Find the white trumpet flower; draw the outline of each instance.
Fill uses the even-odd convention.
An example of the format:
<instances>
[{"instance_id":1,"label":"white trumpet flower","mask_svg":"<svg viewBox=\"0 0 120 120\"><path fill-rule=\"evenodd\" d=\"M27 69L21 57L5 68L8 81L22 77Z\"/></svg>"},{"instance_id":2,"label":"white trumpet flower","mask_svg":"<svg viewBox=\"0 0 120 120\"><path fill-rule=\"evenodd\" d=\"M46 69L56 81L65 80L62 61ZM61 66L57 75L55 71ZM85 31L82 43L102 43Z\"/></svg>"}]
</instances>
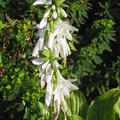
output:
<instances>
[{"instance_id":1,"label":"white trumpet flower","mask_svg":"<svg viewBox=\"0 0 120 120\"><path fill-rule=\"evenodd\" d=\"M53 69L52 71L51 64L50 65L49 60L45 62L39 58L35 58L37 59L33 59L32 63L33 61L33 64L41 66L39 68L40 73L39 71L39 75L40 79L41 88L44 88L45 86L45 82L46 84L46 88L45 103L48 108L49 106L50 105L53 94L53 91L52 78L54 71Z\"/></svg>"},{"instance_id":2,"label":"white trumpet flower","mask_svg":"<svg viewBox=\"0 0 120 120\"><path fill-rule=\"evenodd\" d=\"M74 80L68 80L64 79L62 75L61 75L59 70L57 70L57 83L61 90L63 94L67 97L69 97L69 94L71 90L78 90L78 87L77 87L70 82Z\"/></svg>"},{"instance_id":3,"label":"white trumpet flower","mask_svg":"<svg viewBox=\"0 0 120 120\"><path fill-rule=\"evenodd\" d=\"M78 31L78 29L70 25L66 22L64 22L60 20L59 21L58 23L55 27L55 33L57 37L57 40L59 47L61 57L66 58L68 55L72 54L71 53L67 40L69 40L73 41L73 38L70 32Z\"/></svg>"},{"instance_id":4,"label":"white trumpet flower","mask_svg":"<svg viewBox=\"0 0 120 120\"><path fill-rule=\"evenodd\" d=\"M51 9L50 9L46 11L42 20L41 20L39 24L37 24L37 28L41 29L45 27L47 24L47 20L49 16Z\"/></svg>"},{"instance_id":5,"label":"white trumpet flower","mask_svg":"<svg viewBox=\"0 0 120 120\"><path fill-rule=\"evenodd\" d=\"M38 41L33 50L32 55L34 57L39 57L39 51L43 49L44 45L44 37L46 29L45 28L40 30L39 31L38 35L39 37Z\"/></svg>"},{"instance_id":6,"label":"white trumpet flower","mask_svg":"<svg viewBox=\"0 0 120 120\"><path fill-rule=\"evenodd\" d=\"M70 32L78 31L78 29L70 25L66 22L64 22L61 20L59 20L57 24L55 26L55 30L52 34L50 31L49 35L50 35L47 46L49 48L53 51L56 56L60 56L59 55L63 58L65 58L69 55L71 54L70 48L68 44L68 41L67 40L73 41L73 38Z\"/></svg>"},{"instance_id":7,"label":"white trumpet flower","mask_svg":"<svg viewBox=\"0 0 120 120\"><path fill-rule=\"evenodd\" d=\"M67 104L65 100L64 96L69 97L70 97L70 92L73 90L78 90L78 88L74 85L72 84L70 80L65 80L60 73L59 69L58 71L57 69L57 84L56 88L54 92L54 97L55 95L54 100L55 108L54 112L57 113L56 119L58 117L60 109L60 106L63 110L65 114L67 111Z\"/></svg>"},{"instance_id":8,"label":"white trumpet flower","mask_svg":"<svg viewBox=\"0 0 120 120\"><path fill-rule=\"evenodd\" d=\"M66 37L63 37L59 35L60 36L57 36L58 43L60 47L60 55L64 58L69 55L71 54L71 52L68 44L66 39L64 38Z\"/></svg>"},{"instance_id":9,"label":"white trumpet flower","mask_svg":"<svg viewBox=\"0 0 120 120\"><path fill-rule=\"evenodd\" d=\"M73 40L72 36L70 32L74 32L79 30L78 29L70 25L66 22L63 21L59 19L58 24L56 24L55 29L55 34L59 35L59 34L65 37L67 38L65 39L72 40Z\"/></svg>"}]
</instances>

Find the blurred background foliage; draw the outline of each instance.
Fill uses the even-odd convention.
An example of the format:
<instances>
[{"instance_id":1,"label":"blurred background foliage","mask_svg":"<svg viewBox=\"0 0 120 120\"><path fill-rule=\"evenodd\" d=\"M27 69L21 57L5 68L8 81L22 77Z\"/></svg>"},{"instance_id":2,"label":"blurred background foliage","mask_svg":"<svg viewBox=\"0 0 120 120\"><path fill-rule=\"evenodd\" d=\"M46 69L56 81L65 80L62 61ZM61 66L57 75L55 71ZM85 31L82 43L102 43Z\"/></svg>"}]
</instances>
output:
<instances>
[{"instance_id":1,"label":"blurred background foliage","mask_svg":"<svg viewBox=\"0 0 120 120\"><path fill-rule=\"evenodd\" d=\"M67 78L77 78L77 84L79 87L79 91L72 93L70 99L66 100L68 104L69 109L68 114L68 120L119 120L120 116L120 88L119 90L120 82L120 16L120 1L118 0L66 0L66 4L70 7L65 8L68 14L68 21L80 30L76 35L77 36L75 46L71 46L73 53L68 59L66 67L62 70L62 74ZM36 30L33 26L40 21L43 15L44 11L44 7L39 6L35 7L32 6L34 0L0 0L0 120L24 120L22 119L31 120L40 120L44 119L49 120L53 119L52 112L52 108L50 108L48 113L45 117L43 116L44 102L44 89L42 90L39 85L38 72L37 68L31 62L31 55L32 51L37 39L36 36ZM63 113L60 114L59 120L63 120Z\"/></svg>"}]
</instances>

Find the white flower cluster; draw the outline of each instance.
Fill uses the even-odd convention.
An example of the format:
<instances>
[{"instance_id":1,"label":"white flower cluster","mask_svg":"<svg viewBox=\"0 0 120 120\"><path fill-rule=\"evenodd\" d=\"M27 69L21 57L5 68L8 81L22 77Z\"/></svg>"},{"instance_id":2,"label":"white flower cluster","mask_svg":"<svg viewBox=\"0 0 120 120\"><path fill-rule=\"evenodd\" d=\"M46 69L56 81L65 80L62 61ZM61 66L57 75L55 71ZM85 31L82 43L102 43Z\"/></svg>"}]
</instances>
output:
<instances>
[{"instance_id":1,"label":"white flower cluster","mask_svg":"<svg viewBox=\"0 0 120 120\"><path fill-rule=\"evenodd\" d=\"M73 90L77 90L78 88L70 82L74 81L72 80L68 80L64 79L59 70L59 66L60 66L56 58L61 58L66 59L67 56L71 54L71 51L69 46L68 41L73 42L74 42L73 38L71 34L72 32L77 31L78 31L78 29L70 25L69 23L62 20L61 21L61 16L65 18L67 17L67 13L59 6L56 5L58 4L53 5L52 0L36 0L33 4L33 5L37 5L42 4L49 6L42 19L39 24L35 25L38 29L38 34L39 38L37 43L34 48L32 55L34 58L32 61L32 63L39 66L39 75L41 86L42 88L46 87L46 93L45 100L46 108L47 108L51 105L53 105L54 108L55 120L57 120L59 115L60 110L61 108L66 115L67 109L67 105L65 101L65 96L68 97L69 97L70 91ZM40 56L39 52L42 51L47 51L45 50L50 51L51 54L50 55L47 59L44 59L44 57ZM60 3L62 3L66 0L59 0Z\"/></svg>"}]
</instances>

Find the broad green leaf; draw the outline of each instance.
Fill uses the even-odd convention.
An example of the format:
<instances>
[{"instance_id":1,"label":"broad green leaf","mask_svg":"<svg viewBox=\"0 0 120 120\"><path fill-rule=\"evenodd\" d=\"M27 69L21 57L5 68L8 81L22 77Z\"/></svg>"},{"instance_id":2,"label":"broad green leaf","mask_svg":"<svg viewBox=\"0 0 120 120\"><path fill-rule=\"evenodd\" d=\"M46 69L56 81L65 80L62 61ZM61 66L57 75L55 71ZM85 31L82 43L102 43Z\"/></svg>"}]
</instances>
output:
<instances>
[{"instance_id":1,"label":"broad green leaf","mask_svg":"<svg viewBox=\"0 0 120 120\"><path fill-rule=\"evenodd\" d=\"M80 117L85 118L88 106L88 104L84 95L80 92L75 91L77 92L72 92L69 99L67 101L68 106L69 110L69 114L68 112L69 116L68 114L69 117L73 117L73 115L82 116Z\"/></svg>"},{"instance_id":2,"label":"broad green leaf","mask_svg":"<svg viewBox=\"0 0 120 120\"><path fill-rule=\"evenodd\" d=\"M83 120L83 118L77 115L72 115L71 118L70 116L68 120Z\"/></svg>"},{"instance_id":3,"label":"broad green leaf","mask_svg":"<svg viewBox=\"0 0 120 120\"><path fill-rule=\"evenodd\" d=\"M112 89L108 91L102 95L98 97L93 101L92 102L88 110L87 116L87 120L116 120L116 114L114 108L114 106L118 99L120 95L120 89L119 89L115 88L117 89Z\"/></svg>"},{"instance_id":4,"label":"broad green leaf","mask_svg":"<svg viewBox=\"0 0 120 120\"><path fill-rule=\"evenodd\" d=\"M119 98L115 105L114 104L114 109L118 115L120 120L120 96Z\"/></svg>"}]
</instances>

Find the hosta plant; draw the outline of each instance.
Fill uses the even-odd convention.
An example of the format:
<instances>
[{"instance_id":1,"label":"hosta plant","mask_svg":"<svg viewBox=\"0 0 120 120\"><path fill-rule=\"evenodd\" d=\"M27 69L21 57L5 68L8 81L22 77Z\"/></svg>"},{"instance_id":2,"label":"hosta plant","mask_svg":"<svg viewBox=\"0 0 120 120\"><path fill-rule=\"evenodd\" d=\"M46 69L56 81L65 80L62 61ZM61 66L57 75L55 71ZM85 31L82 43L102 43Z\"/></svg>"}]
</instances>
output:
<instances>
[{"instance_id":1,"label":"hosta plant","mask_svg":"<svg viewBox=\"0 0 120 120\"><path fill-rule=\"evenodd\" d=\"M38 41L35 46L32 54L33 58L32 63L38 66L39 72L39 76L41 87L46 89L45 100L45 109L44 114L48 113L47 112L48 107L51 106L53 107L53 120L57 120L61 109L64 113L64 119L68 119L66 117L68 109L65 97L70 97L70 91L73 90L77 90L78 88L74 85L72 83L74 80L71 79L67 80L64 78L60 72L60 63L64 63L65 65L67 58L67 56L71 54L70 45L69 47L69 42L73 43L74 42L74 38L72 37L72 33L76 31L78 31L78 29L70 25L68 21L63 18L67 18L67 14L63 8L61 7L64 6L64 0L58 0L60 1L54 0L38 0L33 3L34 7L36 5L44 5L46 11L40 23L36 24L36 28L38 29Z\"/></svg>"}]
</instances>

